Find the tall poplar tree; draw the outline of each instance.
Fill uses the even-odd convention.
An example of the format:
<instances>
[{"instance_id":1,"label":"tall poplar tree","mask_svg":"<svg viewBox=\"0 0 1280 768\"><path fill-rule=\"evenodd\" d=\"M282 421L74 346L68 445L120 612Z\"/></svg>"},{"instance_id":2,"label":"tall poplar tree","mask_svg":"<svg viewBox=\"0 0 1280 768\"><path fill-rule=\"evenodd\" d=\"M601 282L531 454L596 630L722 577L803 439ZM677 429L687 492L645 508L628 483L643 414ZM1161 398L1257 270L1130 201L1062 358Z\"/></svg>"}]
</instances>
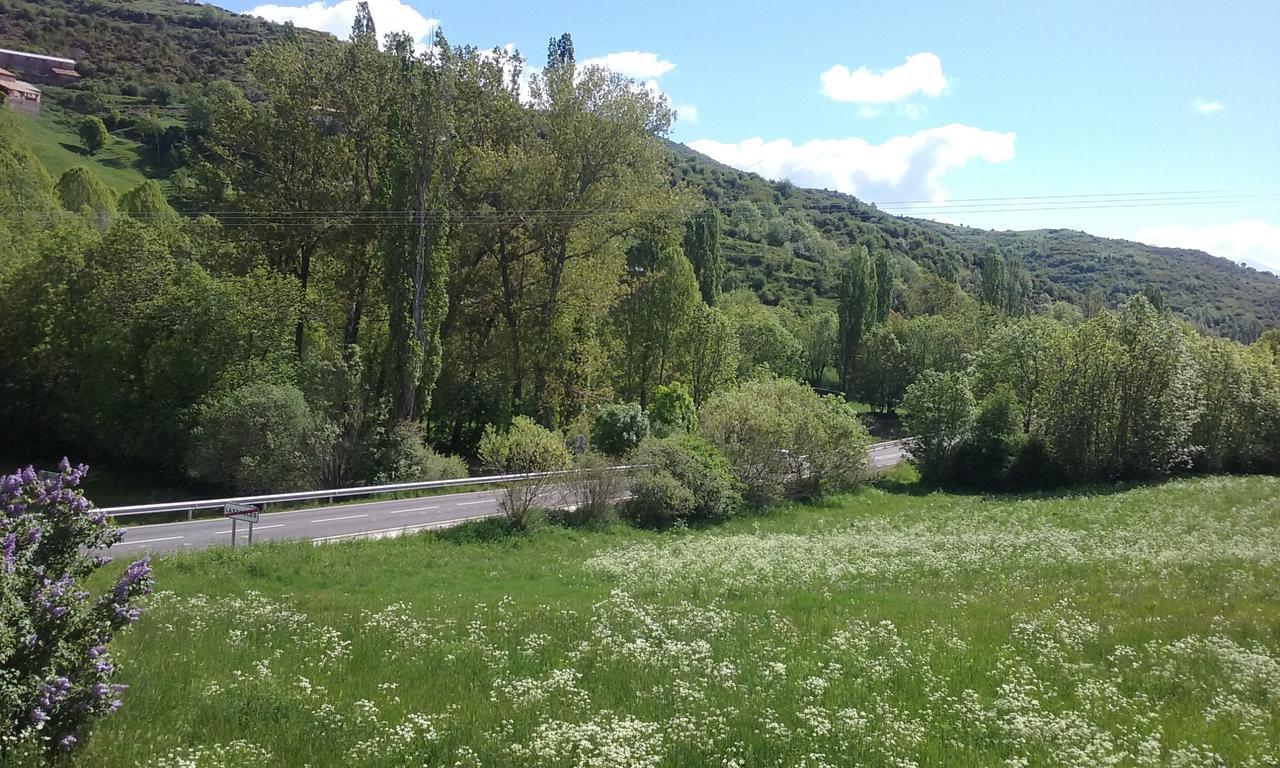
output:
<instances>
[{"instance_id":1,"label":"tall poplar tree","mask_svg":"<svg viewBox=\"0 0 1280 768\"><path fill-rule=\"evenodd\" d=\"M401 33L390 36L388 45L398 64L393 84L400 97L393 101L388 116L388 148L385 159L385 209L406 212L405 220L386 228L382 239L383 271L388 313L388 355L393 423L415 420L428 409L441 362L440 328L447 308L448 246L449 231L447 201L456 154L452 123L453 93L452 51L442 34L438 33L434 51L416 56L409 36Z\"/></svg>"},{"instance_id":2,"label":"tall poplar tree","mask_svg":"<svg viewBox=\"0 0 1280 768\"><path fill-rule=\"evenodd\" d=\"M876 323L883 323L887 320L890 313L892 302L893 281L894 277L888 251L884 249L878 249L876 253L875 265L876 279Z\"/></svg>"},{"instance_id":3,"label":"tall poplar tree","mask_svg":"<svg viewBox=\"0 0 1280 768\"><path fill-rule=\"evenodd\" d=\"M875 323L877 312L876 287L877 283L875 267L865 246L857 245L853 249L841 277L838 313L839 324L838 337L838 360L841 388L847 393L851 391L853 369L865 334Z\"/></svg>"},{"instance_id":4,"label":"tall poplar tree","mask_svg":"<svg viewBox=\"0 0 1280 768\"><path fill-rule=\"evenodd\" d=\"M693 216L687 223L684 241L684 252L693 267L703 301L709 306L715 306L720 295L725 268L719 245L720 216L715 206L709 206Z\"/></svg>"}]
</instances>

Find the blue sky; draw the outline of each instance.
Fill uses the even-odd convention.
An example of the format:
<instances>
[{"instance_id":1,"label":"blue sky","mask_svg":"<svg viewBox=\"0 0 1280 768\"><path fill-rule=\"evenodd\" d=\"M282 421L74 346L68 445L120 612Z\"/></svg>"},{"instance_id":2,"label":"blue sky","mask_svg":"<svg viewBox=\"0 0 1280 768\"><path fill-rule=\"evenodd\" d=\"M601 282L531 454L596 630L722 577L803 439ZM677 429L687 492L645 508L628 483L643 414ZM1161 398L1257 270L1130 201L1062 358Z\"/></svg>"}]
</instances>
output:
<instances>
[{"instance_id":1,"label":"blue sky","mask_svg":"<svg viewBox=\"0 0 1280 768\"><path fill-rule=\"evenodd\" d=\"M1075 2L790 2L783 5L715 2L582 3L553 0L536 3L370 0L380 33L402 28L424 38L438 20L451 41L489 47L513 44L538 67L549 37L569 31L579 60L598 59L665 92L681 116L671 136L732 165L803 185L840 189L895 210L986 228L1067 227L1104 235L1198 248L1280 272L1280 4L1275 0ZM345 34L356 0L275 0L221 0L226 8Z\"/></svg>"}]
</instances>

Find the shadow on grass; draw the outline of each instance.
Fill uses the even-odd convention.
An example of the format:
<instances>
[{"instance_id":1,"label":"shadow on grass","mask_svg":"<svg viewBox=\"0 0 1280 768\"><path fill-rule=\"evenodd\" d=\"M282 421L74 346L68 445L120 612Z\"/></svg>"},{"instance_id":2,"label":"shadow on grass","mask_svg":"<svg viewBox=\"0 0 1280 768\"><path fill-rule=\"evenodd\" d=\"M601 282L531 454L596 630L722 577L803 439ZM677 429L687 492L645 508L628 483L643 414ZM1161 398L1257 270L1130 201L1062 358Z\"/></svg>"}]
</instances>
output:
<instances>
[{"instance_id":1,"label":"shadow on grass","mask_svg":"<svg viewBox=\"0 0 1280 768\"><path fill-rule=\"evenodd\" d=\"M932 484L919 479L905 479L887 475L871 484L877 488L891 494L921 497L940 491L955 496L984 498L999 501L1047 500L1105 496L1125 493L1139 488L1159 486L1175 478L1138 481L1119 481L1112 483L1100 483L1040 489L996 489L947 484Z\"/></svg>"}]
</instances>

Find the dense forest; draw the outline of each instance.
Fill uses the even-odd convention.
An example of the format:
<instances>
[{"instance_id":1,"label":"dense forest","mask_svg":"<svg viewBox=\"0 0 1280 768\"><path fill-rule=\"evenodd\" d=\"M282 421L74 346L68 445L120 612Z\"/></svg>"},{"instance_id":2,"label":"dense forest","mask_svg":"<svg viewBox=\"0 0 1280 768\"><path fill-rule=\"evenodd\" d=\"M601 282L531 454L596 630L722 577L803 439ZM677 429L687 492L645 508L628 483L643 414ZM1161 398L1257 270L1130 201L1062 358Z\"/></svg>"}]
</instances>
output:
<instances>
[{"instance_id":1,"label":"dense forest","mask_svg":"<svg viewBox=\"0 0 1280 768\"><path fill-rule=\"evenodd\" d=\"M988 233L890 216L848 196L772 182L722 166L666 140L673 114L663 97L605 69L578 65L569 35L550 40L544 65L530 65L517 53L453 45L442 35L424 52L403 35L379 36L367 11L357 16L350 43L183 5L188 31L214 18L236 32L207 79L127 56L54 99L83 116L85 158L123 131L135 131L150 180L116 192L89 167L72 167L53 179L32 152L23 116L0 114L0 369L0 452L15 456L64 453L243 491L443 476L482 463L507 425L540 425L568 439L598 434L601 418L633 423L676 412L687 429L716 394L752 382L791 378L888 414L904 406L928 478L998 486L1156 476L1182 470L1271 470L1280 451L1280 376L1276 369L1279 280L1202 254L1105 241L1074 233ZM110 5L66 1L64 26L110 14L116 23L163 29L174 6L153 1ZM47 16L22 12L22 30L49 28ZM1198 334L1217 331L1252 345ZM160 100L181 114L158 115Z\"/></svg>"}]
</instances>

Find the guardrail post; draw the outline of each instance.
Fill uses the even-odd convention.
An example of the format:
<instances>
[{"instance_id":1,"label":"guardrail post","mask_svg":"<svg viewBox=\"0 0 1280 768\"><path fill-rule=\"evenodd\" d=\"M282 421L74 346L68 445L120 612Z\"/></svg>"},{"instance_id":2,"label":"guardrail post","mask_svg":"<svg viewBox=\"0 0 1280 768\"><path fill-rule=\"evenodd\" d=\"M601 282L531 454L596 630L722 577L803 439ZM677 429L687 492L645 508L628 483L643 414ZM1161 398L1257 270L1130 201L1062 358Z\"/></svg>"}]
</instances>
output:
<instances>
[{"instance_id":1,"label":"guardrail post","mask_svg":"<svg viewBox=\"0 0 1280 768\"><path fill-rule=\"evenodd\" d=\"M187 520L192 522L193 518L194 510L192 509L188 509L187 512Z\"/></svg>"}]
</instances>

